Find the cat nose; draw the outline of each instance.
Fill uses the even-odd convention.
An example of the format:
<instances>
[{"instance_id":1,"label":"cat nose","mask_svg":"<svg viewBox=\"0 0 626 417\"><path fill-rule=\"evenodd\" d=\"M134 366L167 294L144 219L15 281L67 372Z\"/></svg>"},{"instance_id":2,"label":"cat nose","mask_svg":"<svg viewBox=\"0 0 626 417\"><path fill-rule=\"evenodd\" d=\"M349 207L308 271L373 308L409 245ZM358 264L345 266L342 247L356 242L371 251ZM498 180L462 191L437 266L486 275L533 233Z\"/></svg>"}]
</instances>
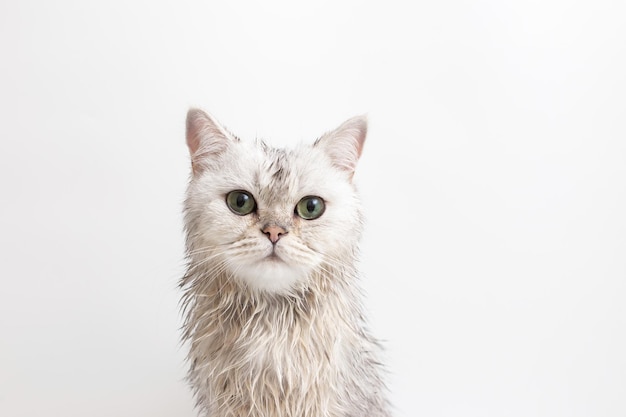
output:
<instances>
[{"instance_id":1,"label":"cat nose","mask_svg":"<svg viewBox=\"0 0 626 417\"><path fill-rule=\"evenodd\" d=\"M267 234L268 239L274 244L279 240L282 235L287 234L287 231L283 228L279 226L273 225L268 225L270 226L265 226L262 230L262 231L266 236Z\"/></svg>"}]
</instances>

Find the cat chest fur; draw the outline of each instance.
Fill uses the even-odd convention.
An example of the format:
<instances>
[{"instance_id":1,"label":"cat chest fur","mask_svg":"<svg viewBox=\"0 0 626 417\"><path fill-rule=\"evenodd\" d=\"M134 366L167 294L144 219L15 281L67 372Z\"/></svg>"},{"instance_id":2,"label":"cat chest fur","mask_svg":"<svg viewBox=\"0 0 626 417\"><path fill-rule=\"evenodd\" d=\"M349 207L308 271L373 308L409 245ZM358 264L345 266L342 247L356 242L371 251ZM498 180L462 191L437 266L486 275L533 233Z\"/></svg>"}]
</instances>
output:
<instances>
[{"instance_id":1,"label":"cat chest fur","mask_svg":"<svg viewBox=\"0 0 626 417\"><path fill-rule=\"evenodd\" d=\"M207 415L242 417L327 416L342 416L347 406L345 390L347 384L359 382L346 380L346 375L352 374L346 368L354 367L350 359L359 349L356 334L339 315L336 307L329 305L330 298L321 306L311 306L306 299L295 302L291 300L265 302L239 299L235 297L229 305L224 305L224 300L204 300L205 305L196 304L196 314L200 315L195 335L192 339L190 358L193 364L190 375L195 387L201 387L196 394L204 399Z\"/></svg>"}]
</instances>

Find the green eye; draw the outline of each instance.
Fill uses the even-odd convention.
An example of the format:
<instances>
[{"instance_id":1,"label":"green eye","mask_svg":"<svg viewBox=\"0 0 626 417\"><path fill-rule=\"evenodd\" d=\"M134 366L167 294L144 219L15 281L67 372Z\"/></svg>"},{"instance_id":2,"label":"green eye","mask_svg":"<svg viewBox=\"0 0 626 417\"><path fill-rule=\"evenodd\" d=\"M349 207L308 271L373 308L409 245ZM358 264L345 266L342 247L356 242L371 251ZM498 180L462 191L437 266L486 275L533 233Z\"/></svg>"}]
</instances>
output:
<instances>
[{"instance_id":1,"label":"green eye","mask_svg":"<svg viewBox=\"0 0 626 417\"><path fill-rule=\"evenodd\" d=\"M232 191L226 195L226 202L229 208L236 214L241 215L245 215L249 214L255 210L256 204L254 199L251 194L245 191L238 190L236 191Z\"/></svg>"},{"instance_id":2,"label":"green eye","mask_svg":"<svg viewBox=\"0 0 626 417\"><path fill-rule=\"evenodd\" d=\"M312 196L307 196L300 200L297 204L295 209L295 213L302 218L308 220L312 220L320 217L324 213L325 207L324 201L320 197Z\"/></svg>"}]
</instances>

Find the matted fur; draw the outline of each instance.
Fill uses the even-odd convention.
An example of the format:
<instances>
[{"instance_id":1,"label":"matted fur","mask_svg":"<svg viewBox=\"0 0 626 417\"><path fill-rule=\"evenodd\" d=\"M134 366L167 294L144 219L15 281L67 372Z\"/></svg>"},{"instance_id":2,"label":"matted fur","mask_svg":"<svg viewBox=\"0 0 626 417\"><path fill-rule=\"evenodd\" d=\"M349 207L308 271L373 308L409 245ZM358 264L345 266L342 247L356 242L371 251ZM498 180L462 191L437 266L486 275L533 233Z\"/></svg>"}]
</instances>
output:
<instances>
[{"instance_id":1,"label":"matted fur","mask_svg":"<svg viewBox=\"0 0 626 417\"><path fill-rule=\"evenodd\" d=\"M366 123L363 117L352 118L335 130L324 135L313 144L289 149L275 149L262 142L244 142L235 137L204 112L192 109L187 116L187 137L193 168L184 208L188 265L187 273L182 280L184 325L183 339L189 343L189 378L201 415L216 417L388 417L389 413L382 380L378 343L368 334L361 304L356 263L363 220L359 200L351 179L366 136ZM245 216L236 215L226 205L225 197L232 190L246 190L256 199L257 211ZM294 207L305 196L320 196L327 205L324 214L315 220L305 220L294 214ZM262 230L269 226L281 227L285 232L274 244Z\"/></svg>"}]
</instances>

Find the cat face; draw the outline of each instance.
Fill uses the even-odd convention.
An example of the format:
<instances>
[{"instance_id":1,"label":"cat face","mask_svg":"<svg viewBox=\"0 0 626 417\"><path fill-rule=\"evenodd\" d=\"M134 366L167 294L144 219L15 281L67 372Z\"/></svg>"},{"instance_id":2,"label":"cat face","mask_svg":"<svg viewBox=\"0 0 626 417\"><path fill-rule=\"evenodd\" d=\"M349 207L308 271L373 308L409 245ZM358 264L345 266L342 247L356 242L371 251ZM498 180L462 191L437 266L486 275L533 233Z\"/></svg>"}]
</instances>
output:
<instances>
[{"instance_id":1,"label":"cat face","mask_svg":"<svg viewBox=\"0 0 626 417\"><path fill-rule=\"evenodd\" d=\"M366 126L363 118L352 119L310 145L302 145L293 149L276 149L259 142L255 143L240 141L220 126L208 115L198 110L191 110L188 115L187 140L192 158L193 173L187 195L185 215L189 250L194 264L203 264L208 275L224 274L253 290L275 293L285 293L305 287L315 274L326 268L342 268L347 258L354 255L360 235L362 219L358 198L351 180L365 138Z\"/></svg>"}]
</instances>

